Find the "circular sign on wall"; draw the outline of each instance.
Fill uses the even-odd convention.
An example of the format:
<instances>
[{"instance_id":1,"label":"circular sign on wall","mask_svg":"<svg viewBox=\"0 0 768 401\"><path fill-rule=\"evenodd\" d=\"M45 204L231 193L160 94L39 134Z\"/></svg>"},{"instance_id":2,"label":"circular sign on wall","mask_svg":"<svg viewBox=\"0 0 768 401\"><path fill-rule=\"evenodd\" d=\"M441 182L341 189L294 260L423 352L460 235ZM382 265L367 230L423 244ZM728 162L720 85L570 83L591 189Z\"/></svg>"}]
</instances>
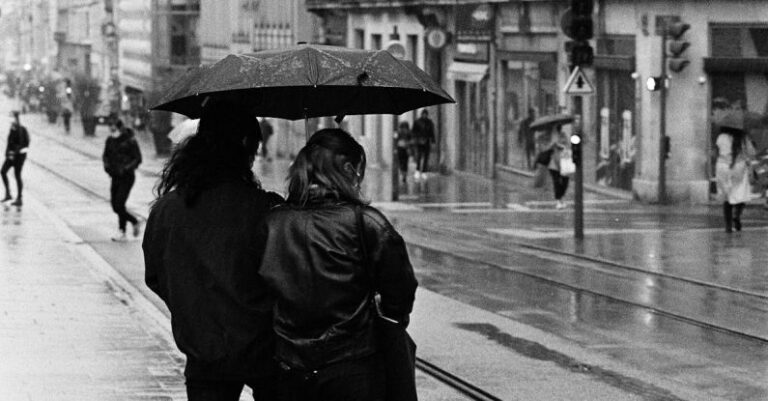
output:
<instances>
[{"instance_id":1,"label":"circular sign on wall","mask_svg":"<svg viewBox=\"0 0 768 401\"><path fill-rule=\"evenodd\" d=\"M391 41L385 46L385 50L392 54L395 58L402 59L406 59L406 50L404 46L400 42L396 41Z\"/></svg>"},{"instance_id":2,"label":"circular sign on wall","mask_svg":"<svg viewBox=\"0 0 768 401\"><path fill-rule=\"evenodd\" d=\"M439 28L435 28L427 31L426 36L426 40L429 47L435 50L439 50L443 48L448 42L448 33L444 30Z\"/></svg>"}]
</instances>

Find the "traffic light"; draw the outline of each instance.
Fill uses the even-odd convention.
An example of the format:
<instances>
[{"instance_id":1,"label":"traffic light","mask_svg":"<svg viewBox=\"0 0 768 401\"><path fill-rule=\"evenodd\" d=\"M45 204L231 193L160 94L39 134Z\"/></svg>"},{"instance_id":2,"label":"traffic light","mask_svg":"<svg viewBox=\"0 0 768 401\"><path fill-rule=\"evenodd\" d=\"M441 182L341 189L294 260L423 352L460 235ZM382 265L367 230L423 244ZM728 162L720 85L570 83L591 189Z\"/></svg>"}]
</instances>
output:
<instances>
[{"instance_id":1,"label":"traffic light","mask_svg":"<svg viewBox=\"0 0 768 401\"><path fill-rule=\"evenodd\" d=\"M580 134L574 132L570 137L572 160L577 167L581 165L581 158L582 154L581 147L582 139Z\"/></svg>"},{"instance_id":2,"label":"traffic light","mask_svg":"<svg viewBox=\"0 0 768 401\"><path fill-rule=\"evenodd\" d=\"M646 88L650 91L656 91L661 90L662 85L664 84L664 80L663 77L649 77L646 82Z\"/></svg>"},{"instance_id":3,"label":"traffic light","mask_svg":"<svg viewBox=\"0 0 768 401\"><path fill-rule=\"evenodd\" d=\"M571 0L570 17L570 21L567 21L564 25L564 33L571 38L577 41L585 41L592 38L594 34L594 24L592 16L594 5L594 0Z\"/></svg>"},{"instance_id":4,"label":"traffic light","mask_svg":"<svg viewBox=\"0 0 768 401\"><path fill-rule=\"evenodd\" d=\"M566 49L569 49L569 62L572 67L591 65L594 59L594 51L587 41L578 41L574 42L572 41L566 43Z\"/></svg>"},{"instance_id":5,"label":"traffic light","mask_svg":"<svg viewBox=\"0 0 768 401\"><path fill-rule=\"evenodd\" d=\"M691 62L681 56L687 50L690 45L690 43L682 39L682 37L691 27L688 23L677 22L667 26L666 33L670 38L667 42L667 47L666 49L668 57L667 62L669 71L678 73L685 69Z\"/></svg>"}]
</instances>

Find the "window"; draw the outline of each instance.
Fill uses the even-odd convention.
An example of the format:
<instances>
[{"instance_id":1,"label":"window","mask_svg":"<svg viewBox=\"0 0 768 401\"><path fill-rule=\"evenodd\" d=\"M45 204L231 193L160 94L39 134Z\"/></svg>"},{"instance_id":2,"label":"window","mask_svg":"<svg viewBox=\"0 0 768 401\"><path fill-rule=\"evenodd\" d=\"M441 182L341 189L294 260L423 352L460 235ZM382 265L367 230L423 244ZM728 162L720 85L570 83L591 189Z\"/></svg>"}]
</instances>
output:
<instances>
[{"instance_id":1,"label":"window","mask_svg":"<svg viewBox=\"0 0 768 401\"><path fill-rule=\"evenodd\" d=\"M381 50L382 48L382 35L380 34L372 34L371 37L371 49L374 50Z\"/></svg>"},{"instance_id":2,"label":"window","mask_svg":"<svg viewBox=\"0 0 768 401\"><path fill-rule=\"evenodd\" d=\"M364 49L365 45L365 31L362 29L355 29L354 32L354 48L360 49Z\"/></svg>"}]
</instances>

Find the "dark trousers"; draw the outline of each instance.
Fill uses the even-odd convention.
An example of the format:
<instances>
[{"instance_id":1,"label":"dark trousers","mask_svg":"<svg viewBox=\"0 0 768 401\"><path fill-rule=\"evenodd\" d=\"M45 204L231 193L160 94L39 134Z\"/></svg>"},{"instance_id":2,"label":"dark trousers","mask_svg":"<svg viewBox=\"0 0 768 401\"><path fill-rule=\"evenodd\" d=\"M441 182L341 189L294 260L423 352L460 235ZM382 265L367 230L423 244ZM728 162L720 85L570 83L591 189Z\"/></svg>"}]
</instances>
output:
<instances>
[{"instance_id":1,"label":"dark trousers","mask_svg":"<svg viewBox=\"0 0 768 401\"><path fill-rule=\"evenodd\" d=\"M552 179L554 191L555 199L560 201L565 194L568 188L569 178L566 176L561 175L559 171L550 169L549 171Z\"/></svg>"},{"instance_id":2,"label":"dark trousers","mask_svg":"<svg viewBox=\"0 0 768 401\"><path fill-rule=\"evenodd\" d=\"M64 113L62 114L64 126L66 132L69 133L70 131L70 122L71 114L69 113Z\"/></svg>"},{"instance_id":3,"label":"dark trousers","mask_svg":"<svg viewBox=\"0 0 768 401\"><path fill-rule=\"evenodd\" d=\"M16 181L18 194L18 199L22 199L23 183L21 175L22 169L26 159L26 154L15 155L13 160L6 158L0 170L0 172L5 190L5 194L8 199L12 196L9 186L9 183L7 173L12 167L14 170L14 176Z\"/></svg>"},{"instance_id":4,"label":"dark trousers","mask_svg":"<svg viewBox=\"0 0 768 401\"><path fill-rule=\"evenodd\" d=\"M741 231L741 217L743 210L745 206L745 203L731 204L726 201L723 205L723 209L725 222L726 226L726 231L730 232L734 227L737 231Z\"/></svg>"},{"instance_id":5,"label":"dark trousers","mask_svg":"<svg viewBox=\"0 0 768 401\"><path fill-rule=\"evenodd\" d=\"M397 153L399 168L401 174L404 179L407 173L408 169L408 164L409 156L407 148L397 147Z\"/></svg>"},{"instance_id":6,"label":"dark trousers","mask_svg":"<svg viewBox=\"0 0 768 401\"><path fill-rule=\"evenodd\" d=\"M113 176L112 178L110 192L111 205L113 210L118 216L120 230L125 232L126 226L126 222L130 222L135 225L137 223L137 219L126 210L126 203L135 180L135 176L133 172L120 176Z\"/></svg>"},{"instance_id":7,"label":"dark trousers","mask_svg":"<svg viewBox=\"0 0 768 401\"><path fill-rule=\"evenodd\" d=\"M225 381L205 380L187 379L186 382L188 401L238 401L243 389L246 385L253 390L253 396L255 401L273 401L277 398L275 382L271 377L269 380L251 381Z\"/></svg>"},{"instance_id":8,"label":"dark trousers","mask_svg":"<svg viewBox=\"0 0 768 401\"><path fill-rule=\"evenodd\" d=\"M428 171L428 166L430 150L430 145L426 144L422 145L416 145L416 167L419 172L424 172Z\"/></svg>"},{"instance_id":9,"label":"dark trousers","mask_svg":"<svg viewBox=\"0 0 768 401\"><path fill-rule=\"evenodd\" d=\"M279 383L280 401L382 401L384 392L384 374L383 365L379 357L374 355L368 357L335 363L316 371L306 371L288 370L281 372Z\"/></svg>"}]
</instances>

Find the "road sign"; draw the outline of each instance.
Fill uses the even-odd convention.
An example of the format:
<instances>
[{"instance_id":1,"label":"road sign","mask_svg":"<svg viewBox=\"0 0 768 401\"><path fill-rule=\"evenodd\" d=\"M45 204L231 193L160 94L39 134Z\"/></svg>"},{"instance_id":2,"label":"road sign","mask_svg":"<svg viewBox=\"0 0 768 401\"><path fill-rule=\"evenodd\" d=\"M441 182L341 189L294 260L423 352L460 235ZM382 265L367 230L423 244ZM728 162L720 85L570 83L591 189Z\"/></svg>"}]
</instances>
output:
<instances>
[{"instance_id":1,"label":"road sign","mask_svg":"<svg viewBox=\"0 0 768 401\"><path fill-rule=\"evenodd\" d=\"M568 79L565 85L563 90L566 94L571 95L585 95L592 94L596 91L593 86L584 73L580 67L576 67Z\"/></svg>"}]
</instances>

